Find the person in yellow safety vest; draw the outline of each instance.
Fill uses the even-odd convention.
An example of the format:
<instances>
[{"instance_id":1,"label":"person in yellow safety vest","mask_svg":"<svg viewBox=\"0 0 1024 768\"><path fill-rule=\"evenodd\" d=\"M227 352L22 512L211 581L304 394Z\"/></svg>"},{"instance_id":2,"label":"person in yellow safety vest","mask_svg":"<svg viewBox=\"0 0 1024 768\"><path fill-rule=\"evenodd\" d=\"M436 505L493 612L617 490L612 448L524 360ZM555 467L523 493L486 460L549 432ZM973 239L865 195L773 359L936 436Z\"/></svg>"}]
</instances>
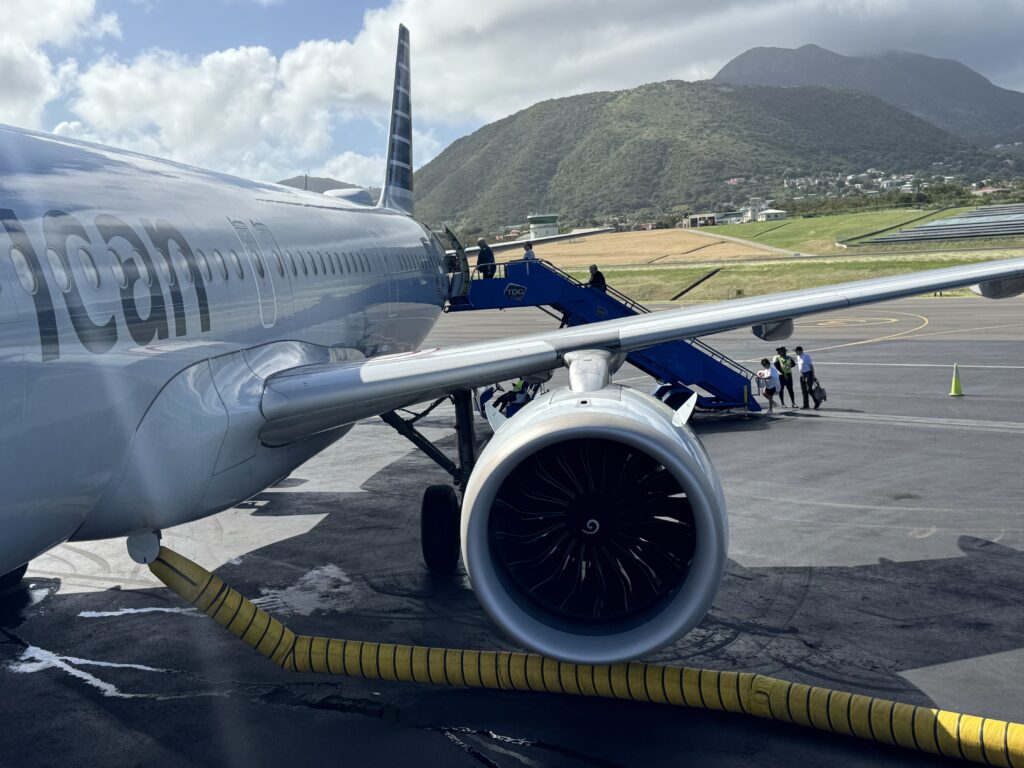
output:
<instances>
[{"instance_id":1,"label":"person in yellow safety vest","mask_svg":"<svg viewBox=\"0 0 1024 768\"><path fill-rule=\"evenodd\" d=\"M787 355L787 350L785 346L781 346L776 349L776 354L772 360L772 364L779 373L780 379L779 399L781 407L786 407L785 400L785 393L787 388L790 396L790 408L796 408L792 371L797 362L791 357Z\"/></svg>"},{"instance_id":2,"label":"person in yellow safety vest","mask_svg":"<svg viewBox=\"0 0 1024 768\"><path fill-rule=\"evenodd\" d=\"M510 390L496 399L493 404L495 408L503 411L507 405L514 403L521 404L525 404L526 398L526 394L525 389L526 383L523 378L518 378L513 384Z\"/></svg>"}]
</instances>

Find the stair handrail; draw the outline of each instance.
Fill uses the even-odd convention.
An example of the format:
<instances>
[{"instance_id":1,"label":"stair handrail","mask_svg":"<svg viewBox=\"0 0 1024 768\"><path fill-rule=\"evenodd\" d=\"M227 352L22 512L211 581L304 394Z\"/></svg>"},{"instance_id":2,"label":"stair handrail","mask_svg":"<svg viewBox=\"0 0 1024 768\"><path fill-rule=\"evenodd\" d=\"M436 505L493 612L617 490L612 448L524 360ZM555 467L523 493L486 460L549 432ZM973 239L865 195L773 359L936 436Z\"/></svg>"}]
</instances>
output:
<instances>
[{"instance_id":1,"label":"stair handrail","mask_svg":"<svg viewBox=\"0 0 1024 768\"><path fill-rule=\"evenodd\" d=\"M636 310L638 314L648 314L652 311L638 301L609 285L607 283L605 292L630 309ZM576 278L569 273L563 270L546 259L537 259L537 261L552 271L579 287L586 287L586 284Z\"/></svg>"}]
</instances>

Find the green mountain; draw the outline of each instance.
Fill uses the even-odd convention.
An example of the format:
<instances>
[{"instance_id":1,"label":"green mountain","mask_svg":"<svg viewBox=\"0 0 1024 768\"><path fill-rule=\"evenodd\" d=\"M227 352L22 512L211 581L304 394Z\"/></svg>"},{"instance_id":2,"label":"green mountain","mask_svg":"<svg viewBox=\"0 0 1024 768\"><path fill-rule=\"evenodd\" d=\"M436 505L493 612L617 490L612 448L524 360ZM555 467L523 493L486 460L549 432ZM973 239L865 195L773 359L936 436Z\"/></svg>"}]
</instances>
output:
<instances>
[{"instance_id":1,"label":"green mountain","mask_svg":"<svg viewBox=\"0 0 1024 768\"><path fill-rule=\"evenodd\" d=\"M712 207L723 201L744 200L749 194L772 193L783 177L848 172L873 167L889 171L908 172L930 169L940 161L947 171L995 167L998 160L964 140L869 95L820 87L781 88L732 86L719 83L670 81L618 92L594 93L542 102L459 139L416 173L417 217L429 223L444 221L487 227L523 221L529 213L558 212L565 223L636 211ZM737 176L748 180L737 187L725 183Z\"/></svg>"},{"instance_id":2,"label":"green mountain","mask_svg":"<svg viewBox=\"0 0 1024 768\"><path fill-rule=\"evenodd\" d=\"M791 86L821 85L860 90L920 117L959 136L985 144L1024 140L1024 93L998 87L977 72L956 61L897 51L890 51L874 57L843 56L815 45L806 45L796 49L759 47L747 51L726 64L713 79L714 82L748 85Z\"/></svg>"}]
</instances>

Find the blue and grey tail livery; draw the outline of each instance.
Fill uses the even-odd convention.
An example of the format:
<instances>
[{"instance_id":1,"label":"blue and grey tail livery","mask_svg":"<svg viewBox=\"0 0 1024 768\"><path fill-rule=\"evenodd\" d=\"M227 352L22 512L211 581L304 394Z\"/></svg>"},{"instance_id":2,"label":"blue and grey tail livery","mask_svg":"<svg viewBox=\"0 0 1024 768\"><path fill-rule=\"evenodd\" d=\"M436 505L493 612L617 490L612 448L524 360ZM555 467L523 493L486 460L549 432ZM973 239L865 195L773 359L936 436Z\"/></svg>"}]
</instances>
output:
<instances>
[{"instance_id":1,"label":"blue and grey tail livery","mask_svg":"<svg viewBox=\"0 0 1024 768\"><path fill-rule=\"evenodd\" d=\"M412 215L413 209L412 130L411 99L411 79L408 29L400 24L399 29L391 118L388 143L386 176L378 207L385 207Z\"/></svg>"}]
</instances>

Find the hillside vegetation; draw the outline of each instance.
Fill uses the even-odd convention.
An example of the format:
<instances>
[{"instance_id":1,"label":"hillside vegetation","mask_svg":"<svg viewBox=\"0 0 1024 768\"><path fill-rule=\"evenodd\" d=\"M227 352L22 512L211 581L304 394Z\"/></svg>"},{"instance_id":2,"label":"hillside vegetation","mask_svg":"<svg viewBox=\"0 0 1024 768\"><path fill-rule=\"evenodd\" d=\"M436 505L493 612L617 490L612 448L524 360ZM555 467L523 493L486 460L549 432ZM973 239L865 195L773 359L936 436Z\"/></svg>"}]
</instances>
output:
<instances>
[{"instance_id":1,"label":"hillside vegetation","mask_svg":"<svg viewBox=\"0 0 1024 768\"><path fill-rule=\"evenodd\" d=\"M981 168L999 161L965 141L869 95L818 87L776 88L668 81L613 93L595 93L543 102L480 129L457 141L416 173L417 217L431 224L446 221L489 228L522 221L529 213L558 212L567 223L639 211L714 207L721 201L769 189L782 177L874 166L907 173L942 163L948 168ZM725 184L733 176L748 179L745 189Z\"/></svg>"}]
</instances>

